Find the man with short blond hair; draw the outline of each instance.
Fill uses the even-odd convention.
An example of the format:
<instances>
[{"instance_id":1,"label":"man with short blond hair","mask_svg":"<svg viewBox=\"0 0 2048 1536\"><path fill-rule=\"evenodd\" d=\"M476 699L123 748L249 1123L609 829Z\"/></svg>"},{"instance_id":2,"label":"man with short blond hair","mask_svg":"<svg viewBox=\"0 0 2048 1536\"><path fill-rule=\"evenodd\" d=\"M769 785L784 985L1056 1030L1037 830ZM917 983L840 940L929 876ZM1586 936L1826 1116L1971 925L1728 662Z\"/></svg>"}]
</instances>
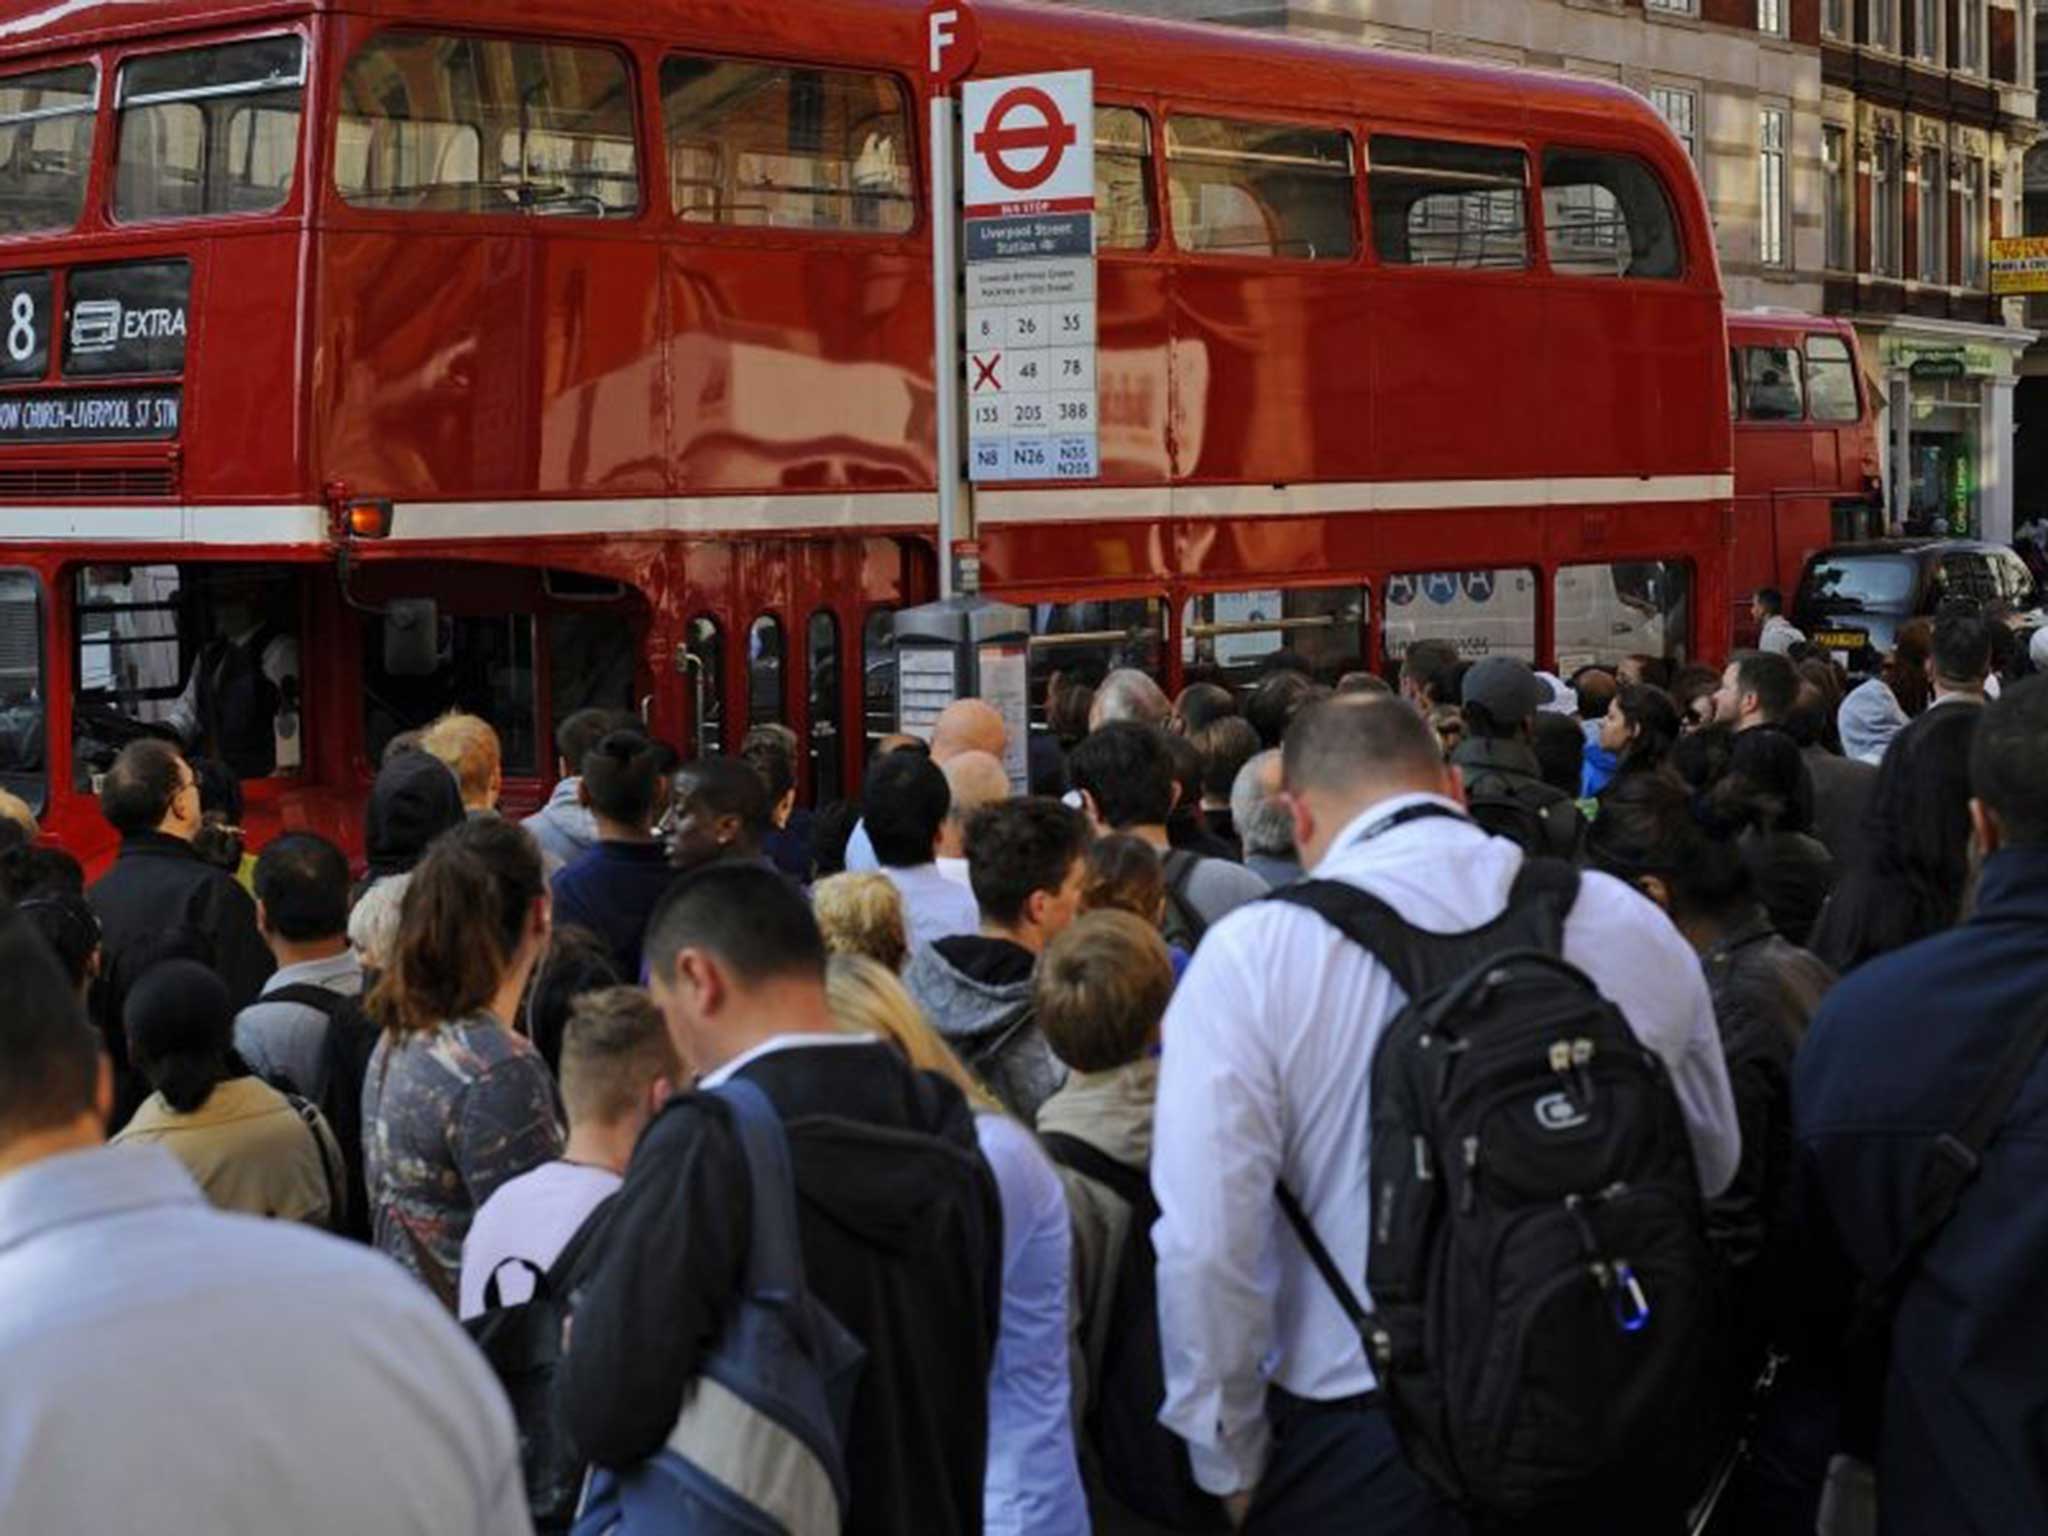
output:
<instances>
[{"instance_id":1,"label":"man with short blond hair","mask_svg":"<svg viewBox=\"0 0 2048 1536\"><path fill-rule=\"evenodd\" d=\"M440 717L428 729L420 742L424 750L447 765L457 779L465 811L470 817L495 816L502 785L502 750L498 734L488 722L474 715L454 711Z\"/></svg>"},{"instance_id":2,"label":"man with short blond hair","mask_svg":"<svg viewBox=\"0 0 2048 1536\"><path fill-rule=\"evenodd\" d=\"M463 1245L459 1311L465 1320L484 1312L487 1282L498 1270L502 1304L526 1300L532 1289L529 1271L506 1261L518 1258L544 1272L550 1268L595 1209L618 1188L641 1132L685 1079L685 1071L658 1008L644 991L614 986L576 999L563 1038L559 1080L570 1127L564 1155L498 1187L479 1209Z\"/></svg>"}]
</instances>

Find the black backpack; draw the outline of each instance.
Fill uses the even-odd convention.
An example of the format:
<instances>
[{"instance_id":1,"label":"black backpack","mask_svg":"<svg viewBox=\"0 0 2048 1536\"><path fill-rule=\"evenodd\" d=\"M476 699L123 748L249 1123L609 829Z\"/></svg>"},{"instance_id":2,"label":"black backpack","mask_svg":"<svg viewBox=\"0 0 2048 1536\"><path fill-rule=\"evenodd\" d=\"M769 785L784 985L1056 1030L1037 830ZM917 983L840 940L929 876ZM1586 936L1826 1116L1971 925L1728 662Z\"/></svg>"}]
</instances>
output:
<instances>
[{"instance_id":1,"label":"black backpack","mask_svg":"<svg viewBox=\"0 0 2048 1536\"><path fill-rule=\"evenodd\" d=\"M337 1215L335 1231L367 1243L372 1231L363 1165L362 1088L380 1033L364 1011L360 1000L311 983L273 989L262 996L262 1003L286 1002L309 1007L323 1014L328 1024L322 1048L326 1087L315 1102L342 1150L347 1192L345 1216Z\"/></svg>"},{"instance_id":2,"label":"black backpack","mask_svg":"<svg viewBox=\"0 0 2048 1536\"><path fill-rule=\"evenodd\" d=\"M1187 896L1187 889L1201 860L1199 855L1185 849L1171 849L1164 854L1162 864L1165 881L1166 910L1161 923L1162 938L1170 945L1177 945L1191 955L1207 930L1208 923Z\"/></svg>"},{"instance_id":3,"label":"black backpack","mask_svg":"<svg viewBox=\"0 0 2048 1536\"><path fill-rule=\"evenodd\" d=\"M1195 1483L1185 1443L1157 1420L1166 1391L1157 1312L1156 1257L1150 1232L1161 1214L1145 1171L1119 1162L1086 1141L1061 1133L1044 1133L1040 1139L1052 1160L1107 1188L1130 1208L1131 1218L1121 1253L1115 1257L1117 1271L1101 1369L1090 1381L1091 1395L1083 1427L1105 1488L1130 1511L1155 1524L1179 1531L1222 1531L1230 1528L1221 1503Z\"/></svg>"},{"instance_id":4,"label":"black backpack","mask_svg":"<svg viewBox=\"0 0 2048 1536\"><path fill-rule=\"evenodd\" d=\"M523 1476L535 1529L539 1536L568 1532L573 1520L584 1474L553 1405L553 1387L565 1350L565 1331L581 1260L607 1229L617 1197L609 1196L592 1210L545 1273L525 1258L510 1257L501 1262L485 1282L483 1313L462 1323L504 1387L517 1426ZM499 1274L508 1266L519 1266L530 1274L534 1290L525 1302L501 1305Z\"/></svg>"},{"instance_id":5,"label":"black backpack","mask_svg":"<svg viewBox=\"0 0 2048 1536\"><path fill-rule=\"evenodd\" d=\"M1713 1383L1720 1296L1687 1127L1663 1066L1586 976L1561 958L1564 923L1578 891L1575 870L1550 860L1525 860L1502 916L1470 932L1440 936L1409 927L1389 906L1347 884L1319 881L1289 887L1269 897L1313 910L1378 958L1409 997L1375 1049L1370 1086L1371 1225L1366 1277L1368 1313L1284 1185L1278 1198L1320 1273L1359 1330L1409 1461L1451 1500L1511 1520L1575 1498L1674 1500L1697 1488L1716 1449L1696 1421Z\"/></svg>"},{"instance_id":6,"label":"black backpack","mask_svg":"<svg viewBox=\"0 0 2048 1536\"><path fill-rule=\"evenodd\" d=\"M1578 859L1586 824L1574 800L1553 786L1536 778L1491 767L1476 774L1466 786L1466 804L1472 820L1489 833L1515 842L1529 858Z\"/></svg>"}]
</instances>

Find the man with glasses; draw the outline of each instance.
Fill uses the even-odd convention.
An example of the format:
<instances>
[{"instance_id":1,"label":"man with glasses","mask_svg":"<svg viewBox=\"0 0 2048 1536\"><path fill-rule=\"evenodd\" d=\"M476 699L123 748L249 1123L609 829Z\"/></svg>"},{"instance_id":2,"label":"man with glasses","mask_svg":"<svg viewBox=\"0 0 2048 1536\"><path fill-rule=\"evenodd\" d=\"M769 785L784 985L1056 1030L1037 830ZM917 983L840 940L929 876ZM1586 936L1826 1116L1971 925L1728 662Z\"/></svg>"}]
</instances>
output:
<instances>
[{"instance_id":1,"label":"man with glasses","mask_svg":"<svg viewBox=\"0 0 2048 1536\"><path fill-rule=\"evenodd\" d=\"M100 798L103 815L121 837L119 857L88 894L103 928L103 1020L108 1022L108 1046L118 1068L126 1067L125 1041L118 1026L121 1006L134 979L154 961L175 956L200 960L218 971L238 1009L254 1001L275 963L256 925L254 901L229 873L199 857L191 843L203 820L197 777L175 746L150 738L125 746L104 778ZM129 1098L136 1085L124 1071L117 1080L117 1129L139 1098Z\"/></svg>"}]
</instances>

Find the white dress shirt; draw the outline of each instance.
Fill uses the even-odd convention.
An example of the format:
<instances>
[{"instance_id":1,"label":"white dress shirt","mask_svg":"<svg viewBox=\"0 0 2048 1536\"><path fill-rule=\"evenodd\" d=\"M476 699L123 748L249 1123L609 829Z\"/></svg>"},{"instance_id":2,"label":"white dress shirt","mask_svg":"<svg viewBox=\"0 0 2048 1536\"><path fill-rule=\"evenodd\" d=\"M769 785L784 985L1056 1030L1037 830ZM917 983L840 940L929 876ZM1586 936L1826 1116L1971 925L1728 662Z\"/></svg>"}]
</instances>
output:
<instances>
[{"instance_id":1,"label":"white dress shirt","mask_svg":"<svg viewBox=\"0 0 2048 1536\"><path fill-rule=\"evenodd\" d=\"M1267 1385L1318 1401L1365 1393L1376 1384L1359 1337L1281 1217L1273 1189L1282 1177L1300 1198L1336 1263L1363 1295L1369 1219L1370 1070L1377 1043L1406 998L1381 964L1310 911L1266 900L1234 912L1207 933L1167 1012L1151 1177L1163 1214L1155 1229L1166 1398L1160 1418L1189 1443L1197 1481L1216 1494L1253 1487L1267 1460ZM1708 1195L1726 1188L1736 1168L1740 1140L1721 1044L1697 956L1656 906L1611 876L1582 872L1563 947L1669 1069ZM1425 931L1464 932L1498 917L1523 858L1520 849L1461 818L1421 818L1368 838L1375 824L1428 795L1385 799L1345 828L1313 875L1358 884Z\"/></svg>"},{"instance_id":2,"label":"white dress shirt","mask_svg":"<svg viewBox=\"0 0 2048 1536\"><path fill-rule=\"evenodd\" d=\"M976 934L980 926L980 910L971 890L944 876L935 862L912 867L884 867L879 871L893 883L901 896L909 945L912 951L947 937Z\"/></svg>"}]
</instances>

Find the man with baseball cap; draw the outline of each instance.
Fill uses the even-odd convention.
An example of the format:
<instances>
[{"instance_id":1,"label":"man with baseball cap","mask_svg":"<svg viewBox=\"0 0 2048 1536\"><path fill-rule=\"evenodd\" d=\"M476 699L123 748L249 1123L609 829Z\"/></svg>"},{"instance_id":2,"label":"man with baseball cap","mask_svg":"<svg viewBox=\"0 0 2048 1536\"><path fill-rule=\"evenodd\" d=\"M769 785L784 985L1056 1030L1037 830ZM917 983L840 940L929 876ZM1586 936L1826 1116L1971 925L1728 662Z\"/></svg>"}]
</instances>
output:
<instances>
[{"instance_id":1,"label":"man with baseball cap","mask_svg":"<svg viewBox=\"0 0 2048 1536\"><path fill-rule=\"evenodd\" d=\"M1575 858L1584 830L1584 820L1570 796L1545 781L1529 738L1532 718L1551 699L1551 692L1527 663L1512 657L1487 657L1467 670L1461 691L1466 734L1450 759L1460 770L1472 819L1488 831L1515 841L1530 855Z\"/></svg>"}]
</instances>

